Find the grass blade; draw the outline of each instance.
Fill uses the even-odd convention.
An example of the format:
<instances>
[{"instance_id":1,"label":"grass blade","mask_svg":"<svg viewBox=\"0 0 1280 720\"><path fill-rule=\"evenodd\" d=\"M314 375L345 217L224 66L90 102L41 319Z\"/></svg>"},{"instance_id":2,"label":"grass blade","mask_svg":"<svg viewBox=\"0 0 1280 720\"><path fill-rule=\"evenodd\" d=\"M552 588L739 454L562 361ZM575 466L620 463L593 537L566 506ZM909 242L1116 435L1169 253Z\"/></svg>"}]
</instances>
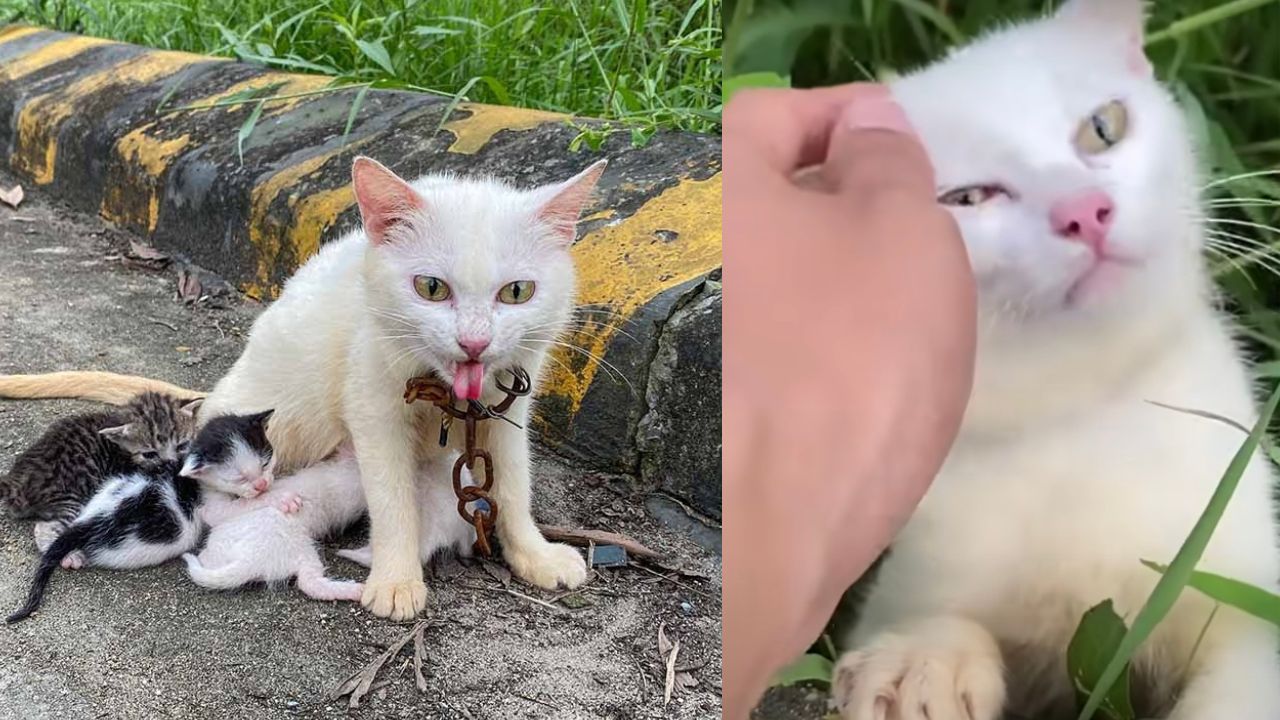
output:
<instances>
[{"instance_id":1,"label":"grass blade","mask_svg":"<svg viewBox=\"0 0 1280 720\"><path fill-rule=\"evenodd\" d=\"M248 117L238 130L237 137L237 150L240 164L243 166L243 146L245 141L252 133L261 115L266 102L266 98L258 102Z\"/></svg>"},{"instance_id":2,"label":"grass blade","mask_svg":"<svg viewBox=\"0 0 1280 720\"><path fill-rule=\"evenodd\" d=\"M1231 606L1280 627L1280 596L1251 584L1209 572L1193 571L1188 585L1222 604ZM1142 564L1158 573L1167 573L1168 566L1143 559Z\"/></svg>"},{"instance_id":3,"label":"grass blade","mask_svg":"<svg viewBox=\"0 0 1280 720\"><path fill-rule=\"evenodd\" d=\"M1269 398L1252 430L1233 458L1202 514L1140 611L1119 645L1115 654L1104 670L1077 720L1090 720L1098 710L1111 688L1118 680L1137 649L1169 611L1187 584L1243 474L1256 453L1277 406L1280 402L1280 387Z\"/></svg>"},{"instance_id":4,"label":"grass blade","mask_svg":"<svg viewBox=\"0 0 1280 720\"><path fill-rule=\"evenodd\" d=\"M360 89L354 98L346 122L340 144L345 146L350 132L358 113L371 86L370 84L365 84Z\"/></svg>"}]
</instances>

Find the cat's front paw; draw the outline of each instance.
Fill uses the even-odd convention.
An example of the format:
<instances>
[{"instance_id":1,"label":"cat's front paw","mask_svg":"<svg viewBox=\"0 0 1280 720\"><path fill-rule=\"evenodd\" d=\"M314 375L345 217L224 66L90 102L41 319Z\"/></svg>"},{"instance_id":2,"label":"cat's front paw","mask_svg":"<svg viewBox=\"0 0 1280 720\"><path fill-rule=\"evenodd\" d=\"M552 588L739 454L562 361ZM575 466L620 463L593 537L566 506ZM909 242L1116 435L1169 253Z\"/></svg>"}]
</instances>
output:
<instances>
[{"instance_id":1,"label":"cat's front paw","mask_svg":"<svg viewBox=\"0 0 1280 720\"><path fill-rule=\"evenodd\" d=\"M282 513L286 515L297 513L303 508L303 497L291 491L286 491L277 494L273 501L274 507Z\"/></svg>"},{"instance_id":2,"label":"cat's front paw","mask_svg":"<svg viewBox=\"0 0 1280 720\"><path fill-rule=\"evenodd\" d=\"M962 619L939 618L917 624L901 632L885 632L866 647L846 654L840 658L833 675L832 696L844 720L999 720L1005 696L1003 670L999 649L990 633L975 623Z\"/></svg>"},{"instance_id":3,"label":"cat's front paw","mask_svg":"<svg viewBox=\"0 0 1280 720\"><path fill-rule=\"evenodd\" d=\"M409 580L396 582L376 581L371 577L364 585L360 600L364 607L377 616L399 621L412 619L425 608L427 600L427 590L423 580Z\"/></svg>"},{"instance_id":4,"label":"cat's front paw","mask_svg":"<svg viewBox=\"0 0 1280 720\"><path fill-rule=\"evenodd\" d=\"M586 580L587 572L584 558L577 550L567 545L544 541L531 547L507 551L505 555L508 564L515 575L535 586L545 589L553 590L561 586L570 589L578 587Z\"/></svg>"}]
</instances>

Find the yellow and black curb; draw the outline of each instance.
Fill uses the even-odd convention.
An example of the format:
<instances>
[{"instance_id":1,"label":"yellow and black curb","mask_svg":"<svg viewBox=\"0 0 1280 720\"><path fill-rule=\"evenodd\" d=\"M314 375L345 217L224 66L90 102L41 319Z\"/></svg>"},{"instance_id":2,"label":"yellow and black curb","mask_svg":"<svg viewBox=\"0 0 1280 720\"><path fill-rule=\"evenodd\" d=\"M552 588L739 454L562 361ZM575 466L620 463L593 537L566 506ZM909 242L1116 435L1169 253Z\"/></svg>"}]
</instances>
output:
<instances>
[{"instance_id":1,"label":"yellow and black curb","mask_svg":"<svg viewBox=\"0 0 1280 720\"><path fill-rule=\"evenodd\" d=\"M587 352L560 352L545 381L535 428L547 445L601 470L628 472L707 515L719 517L721 184L719 139L690 133L661 133L643 148L632 148L624 132L612 136L598 154L567 150L577 131L558 113L461 103L440 126L450 102L435 96L395 91L369 91L345 140L343 132L356 90L307 94L328 86L331 78L282 73L219 58L150 49L32 27L0 27L0 140L9 168L40 190L147 237L156 245L221 274L253 297L272 299L286 278L324 243L354 226L358 217L348 182L353 154L371 155L406 177L437 171L495 175L528 185L566 177L603 155L611 161L573 251L579 268L583 327L572 340ZM255 103L177 110L173 108L213 105L252 88L271 88L272 96L293 96L268 103L239 153L237 134Z\"/></svg>"}]
</instances>

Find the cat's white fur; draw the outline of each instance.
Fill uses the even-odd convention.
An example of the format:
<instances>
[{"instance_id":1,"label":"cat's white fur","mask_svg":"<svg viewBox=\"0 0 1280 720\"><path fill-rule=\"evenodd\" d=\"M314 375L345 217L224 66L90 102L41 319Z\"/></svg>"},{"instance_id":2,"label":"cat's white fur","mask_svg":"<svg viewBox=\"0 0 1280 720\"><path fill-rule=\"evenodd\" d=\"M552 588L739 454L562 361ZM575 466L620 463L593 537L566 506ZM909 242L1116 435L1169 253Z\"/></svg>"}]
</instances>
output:
<instances>
[{"instance_id":1,"label":"cat's white fur","mask_svg":"<svg viewBox=\"0 0 1280 720\"><path fill-rule=\"evenodd\" d=\"M1073 0L1051 18L1002 29L891 86L935 162L939 191L979 183L999 183L1015 193L975 207L954 208L979 283L980 331L976 385L957 443L924 501L892 546L837 670L834 694L847 719L996 720L1005 708L1025 717L1075 717L1064 651L1085 609L1111 597L1119 614L1131 621L1159 577L1139 561L1169 562L1199 516L1244 435L1221 424L1154 406L1148 400L1206 410L1252 426L1257 416L1251 380L1222 313L1215 309L1200 253L1204 241L1197 200L1201 183L1189 133L1170 95L1152 79L1139 50L1144 8L1138 0ZM1280 662L1274 629L1226 607L1219 610L1192 660L1192 648L1214 605L1188 589L1137 656L1135 667L1151 686L1152 712L1178 720L1273 720L1280 717ZM1248 468L1199 567L1274 590L1280 573L1270 465L1261 455ZM1102 187L1116 202L1109 247L1139 260L1087 294L1069 300L1068 291L1092 260L1086 246L1054 236L1047 217L1051 202L1086 187ZM1096 108L1118 98L1129 108L1129 133L1119 144L1098 156L1082 156L1071 144L1078 127Z\"/></svg>"},{"instance_id":2,"label":"cat's white fur","mask_svg":"<svg viewBox=\"0 0 1280 720\"><path fill-rule=\"evenodd\" d=\"M323 459L348 439L354 444L371 517L372 568L365 585L363 603L375 614L405 620L425 607L426 593L417 546L421 523L415 499L414 476L419 463L449 451L435 446L441 413L424 401L408 405L403 400L406 379L429 370L452 382L458 364L467 358L457 343L466 335L487 334L492 342L483 355L487 370L482 401L491 405L504 397L493 380L508 378L503 370L519 364L537 379L549 344L571 315L576 279L569 251L577 218L604 166L601 161L564 183L523 191L494 180L468 180L429 176L408 184L366 157L353 167L353 183L365 227L325 246L288 281L280 297L255 322L244 352L201 407L201 417L274 408L267 432L279 462L277 472L286 473ZM493 495L500 507L496 529L509 565L518 576L540 587L577 586L586 578L585 561L574 548L544 540L531 517L528 433L505 422L482 423L477 439L492 455L498 476ZM449 302L430 302L414 294L414 274L443 278L454 291ZM501 286L516 280L535 280L536 292L524 305L504 305L495 301ZM507 416L527 427L529 398L514 403ZM453 451L460 451L463 434L458 427L449 440Z\"/></svg>"},{"instance_id":3,"label":"cat's white fur","mask_svg":"<svg viewBox=\"0 0 1280 720\"><path fill-rule=\"evenodd\" d=\"M366 507L355 457L348 453L334 459L310 466L277 481L271 490L256 498L204 508L203 517L213 527L199 555L188 553L182 556L192 580L204 588L231 589L253 582L280 583L296 577L299 590L317 600L359 600L363 588L358 582L328 580L316 541L352 524L364 514Z\"/></svg>"},{"instance_id":4,"label":"cat's white fur","mask_svg":"<svg viewBox=\"0 0 1280 720\"><path fill-rule=\"evenodd\" d=\"M280 583L296 578L298 589L316 600L360 600L363 588L361 583L328 579L317 541L350 526L367 511L357 461L349 451L337 457L303 469L276 482L273 489L255 499L219 505L203 514L212 529L200 554L183 554L191 580L204 587L224 590L238 588L251 582ZM459 517L450 479L455 455L441 457L421 471L417 484L417 503L423 515L419 545L420 561L425 564L439 551L452 548L465 555L474 539L474 530ZM369 545L337 552L367 567L372 559ZM463 485L472 484L469 471L463 471Z\"/></svg>"}]
</instances>

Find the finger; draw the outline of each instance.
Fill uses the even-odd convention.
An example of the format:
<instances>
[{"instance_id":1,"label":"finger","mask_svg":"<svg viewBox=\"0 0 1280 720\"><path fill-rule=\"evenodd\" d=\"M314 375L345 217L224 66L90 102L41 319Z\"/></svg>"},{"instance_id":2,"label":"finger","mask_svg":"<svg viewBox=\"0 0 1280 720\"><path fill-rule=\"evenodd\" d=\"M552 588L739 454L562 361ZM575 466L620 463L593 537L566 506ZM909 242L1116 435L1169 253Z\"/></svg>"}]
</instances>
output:
<instances>
[{"instance_id":1,"label":"finger","mask_svg":"<svg viewBox=\"0 0 1280 720\"><path fill-rule=\"evenodd\" d=\"M935 196L934 172L924 148L901 107L887 93L882 95L862 95L844 108L833 129L829 151L822 170L826 184L841 194L863 195L890 192L899 193L922 200L932 201Z\"/></svg>"},{"instance_id":2,"label":"finger","mask_svg":"<svg viewBox=\"0 0 1280 720\"><path fill-rule=\"evenodd\" d=\"M822 163L827 158L831 134L846 106L857 97L889 96L884 86L862 83L845 85L813 89L753 89L740 92L731 100L724 113L723 134L727 165L763 164L780 175L788 176L797 169Z\"/></svg>"}]
</instances>

